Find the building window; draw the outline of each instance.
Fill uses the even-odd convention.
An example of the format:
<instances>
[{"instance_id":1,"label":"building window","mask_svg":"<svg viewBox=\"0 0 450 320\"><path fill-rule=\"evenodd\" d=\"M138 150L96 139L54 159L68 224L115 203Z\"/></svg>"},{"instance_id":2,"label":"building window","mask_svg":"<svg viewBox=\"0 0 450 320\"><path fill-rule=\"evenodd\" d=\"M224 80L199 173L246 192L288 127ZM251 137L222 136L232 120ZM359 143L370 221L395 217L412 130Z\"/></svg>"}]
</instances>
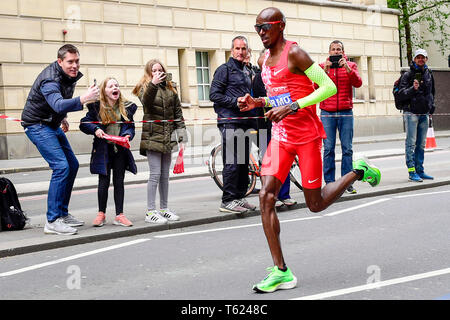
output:
<instances>
[{"instance_id":1,"label":"building window","mask_svg":"<svg viewBox=\"0 0 450 320\"><path fill-rule=\"evenodd\" d=\"M362 100L364 100L360 95L360 93L358 89L352 86L352 90L353 102L358 102ZM349 57L348 60L349 61L356 63L358 66L359 68L360 63L359 58ZM358 67L358 72L361 76L361 72Z\"/></svg>"},{"instance_id":2,"label":"building window","mask_svg":"<svg viewBox=\"0 0 450 320\"><path fill-rule=\"evenodd\" d=\"M198 101L205 101L209 100L210 84L210 76L209 57L208 52L196 52L196 69L197 75L198 97Z\"/></svg>"}]
</instances>

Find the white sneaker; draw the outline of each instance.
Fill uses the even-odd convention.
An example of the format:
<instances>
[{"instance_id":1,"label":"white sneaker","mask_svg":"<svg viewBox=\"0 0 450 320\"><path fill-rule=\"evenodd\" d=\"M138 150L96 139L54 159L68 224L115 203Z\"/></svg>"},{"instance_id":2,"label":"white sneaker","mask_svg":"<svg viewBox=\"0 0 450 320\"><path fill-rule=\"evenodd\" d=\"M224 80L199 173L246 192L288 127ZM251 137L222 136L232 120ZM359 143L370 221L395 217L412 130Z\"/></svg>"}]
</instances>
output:
<instances>
[{"instance_id":1,"label":"white sneaker","mask_svg":"<svg viewBox=\"0 0 450 320\"><path fill-rule=\"evenodd\" d=\"M281 200L276 200L275 207L278 208L282 207L284 204Z\"/></svg>"},{"instance_id":2,"label":"white sneaker","mask_svg":"<svg viewBox=\"0 0 450 320\"><path fill-rule=\"evenodd\" d=\"M47 221L44 227L44 233L47 234L69 235L72 235L77 233L77 229L74 228L70 226L65 223L64 222L63 218L58 218L58 219L51 223Z\"/></svg>"},{"instance_id":3,"label":"white sneaker","mask_svg":"<svg viewBox=\"0 0 450 320\"><path fill-rule=\"evenodd\" d=\"M145 222L152 223L160 224L164 224L168 223L168 220L160 215L158 211L156 210L152 210L147 212L145 219Z\"/></svg>"},{"instance_id":4,"label":"white sneaker","mask_svg":"<svg viewBox=\"0 0 450 320\"><path fill-rule=\"evenodd\" d=\"M160 209L159 213L160 213L161 216L165 218L169 221L176 221L180 220L180 217L173 212L172 212L168 209Z\"/></svg>"},{"instance_id":5,"label":"white sneaker","mask_svg":"<svg viewBox=\"0 0 450 320\"><path fill-rule=\"evenodd\" d=\"M68 215L62 217L63 220L66 225L73 227L82 226L84 225L84 221L79 220L74 217L74 216L69 213Z\"/></svg>"}]
</instances>

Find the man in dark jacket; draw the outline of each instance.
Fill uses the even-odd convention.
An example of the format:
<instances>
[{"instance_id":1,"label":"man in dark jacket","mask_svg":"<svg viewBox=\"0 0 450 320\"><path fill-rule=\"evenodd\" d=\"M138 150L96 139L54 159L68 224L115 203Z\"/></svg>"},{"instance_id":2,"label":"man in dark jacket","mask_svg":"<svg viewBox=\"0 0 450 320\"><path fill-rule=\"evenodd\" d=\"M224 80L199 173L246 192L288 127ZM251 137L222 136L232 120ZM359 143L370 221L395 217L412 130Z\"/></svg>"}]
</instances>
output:
<instances>
[{"instance_id":1,"label":"man in dark jacket","mask_svg":"<svg viewBox=\"0 0 450 320\"><path fill-rule=\"evenodd\" d=\"M256 208L244 199L248 186L248 143L244 142L252 129L253 125L253 121L246 119L224 119L224 118L247 117L253 116L252 112L240 112L237 102L237 98L251 92L251 79L245 69L244 59L246 59L248 50L248 43L246 38L242 36L237 36L232 40L231 57L227 62L218 67L214 74L209 97L214 104L214 109L218 116L218 125L222 138L222 150L224 167L222 173L224 186L223 191L222 202L219 210L223 212L236 213L243 213Z\"/></svg>"},{"instance_id":2,"label":"man in dark jacket","mask_svg":"<svg viewBox=\"0 0 450 320\"><path fill-rule=\"evenodd\" d=\"M335 172L336 170L335 157L336 133L339 132L339 137L341 144L342 155L341 168L341 177L353 170L353 154L352 145L354 128L353 107L353 87L358 88L362 86L362 81L357 69L356 63L349 61L345 54L343 42L335 40L330 43L329 50L329 57L325 62L320 65L335 84L337 89L337 94L325 100L320 103L321 114L321 118L327 137L324 141L323 162L323 169L324 179L327 184L335 181ZM357 193L353 186L349 186L346 191L352 194ZM338 60L333 65L332 60L335 56Z\"/></svg>"},{"instance_id":3,"label":"man in dark jacket","mask_svg":"<svg viewBox=\"0 0 450 320\"><path fill-rule=\"evenodd\" d=\"M47 221L44 228L45 234L74 234L78 231L73 227L85 224L68 213L68 207L75 178L78 170L79 164L65 135L69 128L66 118L68 112L83 110L83 104L98 99L99 91L96 85L91 86L83 96L72 98L76 83L83 75L78 71L80 66L78 49L74 45L66 44L59 49L57 60L49 65L39 74L30 91L23 111L21 120L26 134L36 147L53 171L48 192L48 198Z\"/></svg>"},{"instance_id":4,"label":"man in dark jacket","mask_svg":"<svg viewBox=\"0 0 450 320\"><path fill-rule=\"evenodd\" d=\"M429 120L429 115L433 114L435 108L434 101L435 92L433 74L426 64L428 60L427 53L424 49L419 49L415 51L413 61L409 70L402 75L399 86L398 98L403 107L404 114L403 116L406 134L405 145L405 151L406 163L408 170L409 180L415 182L421 182L425 179L433 180L433 177L426 174L423 167L425 146Z\"/></svg>"}]
</instances>

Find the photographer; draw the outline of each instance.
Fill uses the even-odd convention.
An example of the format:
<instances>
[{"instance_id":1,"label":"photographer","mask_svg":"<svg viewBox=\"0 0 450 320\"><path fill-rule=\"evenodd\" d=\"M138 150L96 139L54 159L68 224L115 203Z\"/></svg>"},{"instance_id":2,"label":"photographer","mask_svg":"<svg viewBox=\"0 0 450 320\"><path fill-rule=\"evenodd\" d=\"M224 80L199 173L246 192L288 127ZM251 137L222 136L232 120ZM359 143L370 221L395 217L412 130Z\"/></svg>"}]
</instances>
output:
<instances>
[{"instance_id":1,"label":"photographer","mask_svg":"<svg viewBox=\"0 0 450 320\"><path fill-rule=\"evenodd\" d=\"M406 133L405 148L406 164L408 169L409 179L414 182L421 182L425 179L434 179L425 173L423 167L424 157L424 151L426 143L426 137L428 129L429 115L433 114L435 108L434 103L435 88L434 85L434 79L431 71L426 64L428 60L427 53L424 49L419 49L415 51L413 61L409 70L402 75L399 86L398 98L403 107L404 114L403 117Z\"/></svg>"},{"instance_id":2,"label":"photographer","mask_svg":"<svg viewBox=\"0 0 450 320\"><path fill-rule=\"evenodd\" d=\"M335 84L337 88L337 94L325 100L320 103L321 115L321 120L324 126L327 138L324 141L323 168L324 178L326 183L335 182L335 155L336 131L339 131L339 136L342 152L341 177L353 170L352 162L353 150L352 152L353 129L354 124L353 113L353 98L352 87L360 88L362 84L361 76L359 76L356 63L347 60L344 50L344 46L342 42L338 40L333 40L329 47L329 56L325 62L320 65ZM357 193L353 186L349 186L346 191L352 194Z\"/></svg>"}]
</instances>

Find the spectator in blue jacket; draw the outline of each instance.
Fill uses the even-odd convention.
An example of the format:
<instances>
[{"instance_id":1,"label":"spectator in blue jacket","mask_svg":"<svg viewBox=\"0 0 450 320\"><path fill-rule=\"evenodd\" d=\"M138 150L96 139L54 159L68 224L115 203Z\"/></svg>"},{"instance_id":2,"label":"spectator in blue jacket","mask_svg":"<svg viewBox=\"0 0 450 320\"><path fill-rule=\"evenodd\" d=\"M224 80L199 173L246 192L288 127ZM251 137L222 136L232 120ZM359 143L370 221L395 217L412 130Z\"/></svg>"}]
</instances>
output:
<instances>
[{"instance_id":1,"label":"spectator in blue jacket","mask_svg":"<svg viewBox=\"0 0 450 320\"><path fill-rule=\"evenodd\" d=\"M415 182L421 182L425 179L433 180L434 178L424 172L424 154L426 143L426 138L430 115L433 114L435 109L434 100L435 91L434 80L431 70L427 67L428 56L426 50L422 49L415 50L413 61L409 70L403 74L400 80L398 96L401 104L403 105L403 116L406 134L405 145L405 155L406 165L408 169L409 180Z\"/></svg>"},{"instance_id":2,"label":"spectator in blue jacket","mask_svg":"<svg viewBox=\"0 0 450 320\"><path fill-rule=\"evenodd\" d=\"M85 117L81 119L80 128L84 133L94 135L93 149L91 155L90 168L91 174L99 174L98 191L98 201L99 211L93 223L94 228L103 226L106 220L106 211L111 172L113 173L114 197L116 216L112 224L128 227L132 226L132 222L123 214L124 198L124 179L126 170L136 174L137 170L133 155L130 150L111 141L104 139L105 132L107 135L126 137L129 141L133 139L135 135L135 126L133 120L133 116L136 111L137 106L123 97L120 90L118 81L114 78L108 77L100 84L100 100L87 105L88 111ZM101 122L100 124L94 122Z\"/></svg>"},{"instance_id":3,"label":"spectator in blue jacket","mask_svg":"<svg viewBox=\"0 0 450 320\"><path fill-rule=\"evenodd\" d=\"M96 100L99 95L98 87L94 84L81 96L72 98L77 81L83 76L79 71L80 65L80 57L78 49L69 43L58 49L57 60L45 68L38 76L31 88L22 113L21 120L26 134L53 170L48 192L48 200L47 219L44 229L44 233L69 235L77 233L76 226L81 226L85 223L77 219L67 212L75 178L78 170L79 164L65 135L69 128L66 118L68 112L78 111L82 110L85 103Z\"/></svg>"},{"instance_id":4,"label":"spectator in blue jacket","mask_svg":"<svg viewBox=\"0 0 450 320\"><path fill-rule=\"evenodd\" d=\"M222 202L219 209L221 212L236 213L244 213L250 210L254 210L256 207L250 204L244 199L248 186L248 157L249 143L245 138L249 131L253 130L253 121L246 119L223 119L225 118L248 117L254 116L251 112L241 112L237 104L237 98L251 93L251 79L246 70L244 61L247 57L248 47L248 43L246 38L242 36L237 36L232 40L231 55L228 61L217 68L213 77L209 98L214 104L214 109L218 116L218 127L220 131L222 139L222 146L223 162L224 166L222 174L223 178L223 189ZM241 143L245 139L248 143Z\"/></svg>"}]
</instances>

